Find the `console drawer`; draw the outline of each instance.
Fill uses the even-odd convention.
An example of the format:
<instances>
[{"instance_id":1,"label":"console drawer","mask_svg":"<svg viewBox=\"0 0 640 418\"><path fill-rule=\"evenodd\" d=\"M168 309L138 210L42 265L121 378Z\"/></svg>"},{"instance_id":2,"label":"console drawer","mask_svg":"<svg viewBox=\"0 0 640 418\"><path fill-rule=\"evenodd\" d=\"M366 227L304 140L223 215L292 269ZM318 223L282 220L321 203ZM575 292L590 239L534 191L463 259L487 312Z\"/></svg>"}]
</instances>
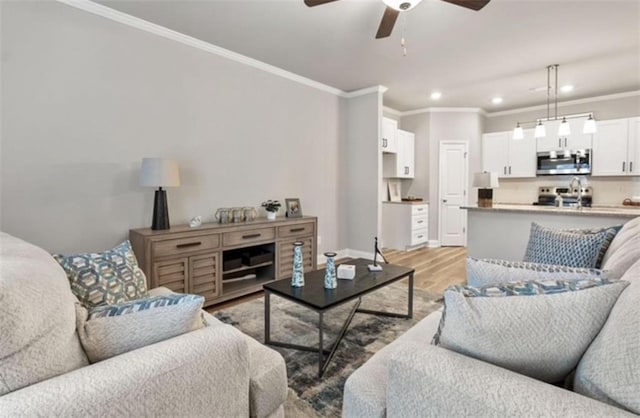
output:
<instances>
[{"instance_id":1,"label":"console drawer","mask_svg":"<svg viewBox=\"0 0 640 418\"><path fill-rule=\"evenodd\" d=\"M423 229L417 230L412 232L411 237L411 245L415 245L427 242L428 240L428 232L427 227Z\"/></svg>"},{"instance_id":2,"label":"console drawer","mask_svg":"<svg viewBox=\"0 0 640 418\"><path fill-rule=\"evenodd\" d=\"M417 230L426 228L428 226L427 222L427 218L426 214L422 215L416 215L412 217L412 221L411 228L412 231L417 231Z\"/></svg>"},{"instance_id":3,"label":"console drawer","mask_svg":"<svg viewBox=\"0 0 640 418\"><path fill-rule=\"evenodd\" d=\"M312 222L307 223L292 225L282 226L278 227L278 237L281 238L300 236L308 235L313 234L314 230L314 223Z\"/></svg>"},{"instance_id":4,"label":"console drawer","mask_svg":"<svg viewBox=\"0 0 640 418\"><path fill-rule=\"evenodd\" d=\"M428 211L428 206L427 204L421 205L417 205L417 204L411 206L411 214L413 215L426 214Z\"/></svg>"},{"instance_id":5,"label":"console drawer","mask_svg":"<svg viewBox=\"0 0 640 418\"><path fill-rule=\"evenodd\" d=\"M267 228L263 228L241 231L227 232L223 234L223 247L232 246L249 243L275 239L275 227L269 227Z\"/></svg>"},{"instance_id":6,"label":"console drawer","mask_svg":"<svg viewBox=\"0 0 640 418\"><path fill-rule=\"evenodd\" d=\"M196 251L217 249L220 245L220 239L219 234L211 234L209 235L205 235L182 238L164 240L160 241L154 241L152 244L152 249L153 257L173 256Z\"/></svg>"}]
</instances>

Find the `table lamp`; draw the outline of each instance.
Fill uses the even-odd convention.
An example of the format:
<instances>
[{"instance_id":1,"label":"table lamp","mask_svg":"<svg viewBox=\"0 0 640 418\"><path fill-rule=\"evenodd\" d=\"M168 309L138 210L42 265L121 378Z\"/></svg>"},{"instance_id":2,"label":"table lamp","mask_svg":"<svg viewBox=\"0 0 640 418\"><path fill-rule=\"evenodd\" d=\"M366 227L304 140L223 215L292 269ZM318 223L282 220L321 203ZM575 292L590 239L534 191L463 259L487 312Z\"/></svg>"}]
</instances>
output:
<instances>
[{"instance_id":1,"label":"table lamp","mask_svg":"<svg viewBox=\"0 0 640 418\"><path fill-rule=\"evenodd\" d=\"M159 158L143 158L141 168L140 185L146 187L158 187L155 194L152 225L151 229L156 230L164 230L170 228L166 192L162 187L176 187L180 186L179 168L176 161Z\"/></svg>"},{"instance_id":2,"label":"table lamp","mask_svg":"<svg viewBox=\"0 0 640 418\"><path fill-rule=\"evenodd\" d=\"M484 172L480 173L475 173L473 180L473 187L478 187L478 207L492 208L493 192L493 188L499 187L498 177L497 173L493 172Z\"/></svg>"}]
</instances>

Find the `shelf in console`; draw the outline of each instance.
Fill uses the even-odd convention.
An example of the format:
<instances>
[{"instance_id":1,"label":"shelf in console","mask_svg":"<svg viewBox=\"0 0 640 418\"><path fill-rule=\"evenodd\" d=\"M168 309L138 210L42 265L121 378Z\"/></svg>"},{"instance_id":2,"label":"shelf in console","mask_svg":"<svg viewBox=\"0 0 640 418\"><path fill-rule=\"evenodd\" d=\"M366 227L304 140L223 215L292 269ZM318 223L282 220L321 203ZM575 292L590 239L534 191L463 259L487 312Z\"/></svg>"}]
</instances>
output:
<instances>
[{"instance_id":1,"label":"shelf in console","mask_svg":"<svg viewBox=\"0 0 640 418\"><path fill-rule=\"evenodd\" d=\"M259 277L248 279L227 281L223 280L223 290L224 294L227 294L238 291L243 291L250 288L256 288L256 291L261 290L261 286L266 283L276 280L274 277Z\"/></svg>"},{"instance_id":2,"label":"shelf in console","mask_svg":"<svg viewBox=\"0 0 640 418\"><path fill-rule=\"evenodd\" d=\"M223 274L228 274L240 272L242 271L254 269L268 266L273 265L273 261L269 261L251 266L244 265L240 267L226 271L223 271Z\"/></svg>"}]
</instances>

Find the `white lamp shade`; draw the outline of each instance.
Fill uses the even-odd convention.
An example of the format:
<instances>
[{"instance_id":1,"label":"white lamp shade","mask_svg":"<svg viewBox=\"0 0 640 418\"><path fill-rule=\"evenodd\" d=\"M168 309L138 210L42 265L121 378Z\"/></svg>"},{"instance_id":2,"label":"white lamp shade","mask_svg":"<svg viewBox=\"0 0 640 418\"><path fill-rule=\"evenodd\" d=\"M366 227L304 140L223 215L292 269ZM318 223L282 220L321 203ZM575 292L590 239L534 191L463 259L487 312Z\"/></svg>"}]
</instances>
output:
<instances>
[{"instance_id":1,"label":"white lamp shade","mask_svg":"<svg viewBox=\"0 0 640 418\"><path fill-rule=\"evenodd\" d=\"M141 168L140 185L146 187L176 187L180 186L179 168L176 161L159 158L143 158Z\"/></svg>"},{"instance_id":2,"label":"white lamp shade","mask_svg":"<svg viewBox=\"0 0 640 418\"><path fill-rule=\"evenodd\" d=\"M499 187L498 174L494 172L483 172L481 173L475 173L473 179L473 187L484 189L495 188Z\"/></svg>"},{"instance_id":3,"label":"white lamp shade","mask_svg":"<svg viewBox=\"0 0 640 418\"><path fill-rule=\"evenodd\" d=\"M544 138L546 135L546 130L544 124L541 123L543 122L539 122L536 126L534 134L535 139L536 138Z\"/></svg>"},{"instance_id":4,"label":"white lamp shade","mask_svg":"<svg viewBox=\"0 0 640 418\"><path fill-rule=\"evenodd\" d=\"M592 118L591 114L588 119L585 121L583 131L584 134L592 134L597 132L597 130L596 121Z\"/></svg>"},{"instance_id":5,"label":"white lamp shade","mask_svg":"<svg viewBox=\"0 0 640 418\"><path fill-rule=\"evenodd\" d=\"M524 132L522 127L518 125L514 130L512 139L515 140L520 140L524 139Z\"/></svg>"},{"instance_id":6,"label":"white lamp shade","mask_svg":"<svg viewBox=\"0 0 640 418\"><path fill-rule=\"evenodd\" d=\"M413 8L423 0L382 0L386 5L396 10L401 11L405 11L409 10Z\"/></svg>"},{"instance_id":7,"label":"white lamp shade","mask_svg":"<svg viewBox=\"0 0 640 418\"><path fill-rule=\"evenodd\" d=\"M563 119L559 126L558 133L559 136L567 136L571 134L570 127L569 123L566 120L566 118L563 118Z\"/></svg>"}]
</instances>

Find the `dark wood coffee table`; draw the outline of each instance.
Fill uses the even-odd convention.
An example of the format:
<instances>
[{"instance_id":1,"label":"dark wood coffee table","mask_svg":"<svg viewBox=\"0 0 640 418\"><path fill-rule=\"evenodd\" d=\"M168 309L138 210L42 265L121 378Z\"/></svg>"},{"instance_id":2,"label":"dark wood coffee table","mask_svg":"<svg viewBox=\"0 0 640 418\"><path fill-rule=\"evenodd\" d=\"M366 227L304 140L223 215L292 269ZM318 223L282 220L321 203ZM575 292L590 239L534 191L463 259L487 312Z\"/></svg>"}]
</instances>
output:
<instances>
[{"instance_id":1,"label":"dark wood coffee table","mask_svg":"<svg viewBox=\"0 0 640 418\"><path fill-rule=\"evenodd\" d=\"M344 263L356 265L356 274L353 280L338 279L338 287L334 289L324 289L324 269L305 273L305 286L298 288L292 287L290 278L264 284L265 302L265 344L307 351L318 352L319 362L318 378L322 377L338 346L345 334L356 313L362 313L410 319L413 313L413 301L414 269L391 264L381 264L384 270L377 272L369 272L367 266L372 261L363 259L357 259ZM270 298L272 293L310 309L319 313L319 347L304 346L272 340L270 334L271 317L270 312ZM361 300L362 296L402 279L408 277L408 299L407 314L360 309ZM328 350L323 347L323 316L326 311L356 299L358 300L350 312L335 341Z\"/></svg>"}]
</instances>

